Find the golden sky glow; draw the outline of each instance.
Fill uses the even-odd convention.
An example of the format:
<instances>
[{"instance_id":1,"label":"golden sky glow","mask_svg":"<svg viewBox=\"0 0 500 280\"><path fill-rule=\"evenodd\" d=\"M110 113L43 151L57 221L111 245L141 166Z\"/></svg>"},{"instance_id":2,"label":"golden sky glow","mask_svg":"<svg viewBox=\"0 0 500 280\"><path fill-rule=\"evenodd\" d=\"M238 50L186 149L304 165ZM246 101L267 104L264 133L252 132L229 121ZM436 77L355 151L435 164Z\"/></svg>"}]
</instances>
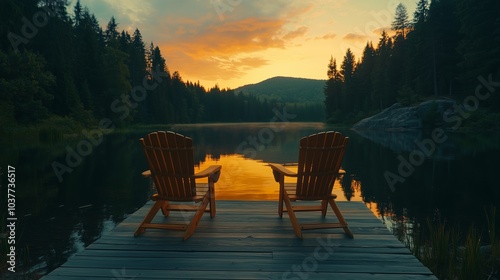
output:
<instances>
[{"instance_id":1,"label":"golden sky glow","mask_svg":"<svg viewBox=\"0 0 500 280\"><path fill-rule=\"evenodd\" d=\"M416 0L316 0L142 0L81 0L81 4L88 7L104 28L112 15L119 24L119 30L127 30L131 33L138 27L147 46L152 42L160 47L170 71L179 71L184 81L199 82L208 89L216 84L223 88L234 88L247 84L256 83L274 76L285 76L321 79L326 79L326 68L331 56L337 59L339 65L348 47L359 58L364 47L369 40L376 44L383 29L389 30L397 4L405 3L411 19L414 9Z\"/></svg>"}]
</instances>

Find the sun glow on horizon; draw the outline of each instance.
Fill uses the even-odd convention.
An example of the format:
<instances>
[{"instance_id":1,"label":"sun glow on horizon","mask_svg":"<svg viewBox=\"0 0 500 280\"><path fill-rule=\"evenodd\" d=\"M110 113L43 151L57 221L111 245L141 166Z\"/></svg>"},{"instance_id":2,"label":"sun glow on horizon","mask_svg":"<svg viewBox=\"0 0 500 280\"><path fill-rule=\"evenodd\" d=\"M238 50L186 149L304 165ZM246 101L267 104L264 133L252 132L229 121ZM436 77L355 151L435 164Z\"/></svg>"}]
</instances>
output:
<instances>
[{"instance_id":1,"label":"sun glow on horizon","mask_svg":"<svg viewBox=\"0 0 500 280\"><path fill-rule=\"evenodd\" d=\"M371 41L375 46L379 39L381 30L390 30L396 7L401 1L407 8L410 14L416 8L413 0L390 1L304 0L277 0L272 2L263 0L241 1L197 1L193 0L181 1L150 0L138 5L136 1L126 0L119 1L109 0L104 1L80 0L81 4L94 14L104 28L112 15L117 19L119 30L140 30L147 48L151 42L160 47L170 72L178 71L184 81L198 82L206 88L213 88L216 84L221 88L236 88L243 85L256 83L275 76L283 76L319 79L326 79L327 64L332 55L340 63L349 47L358 60L367 42Z\"/></svg>"}]
</instances>

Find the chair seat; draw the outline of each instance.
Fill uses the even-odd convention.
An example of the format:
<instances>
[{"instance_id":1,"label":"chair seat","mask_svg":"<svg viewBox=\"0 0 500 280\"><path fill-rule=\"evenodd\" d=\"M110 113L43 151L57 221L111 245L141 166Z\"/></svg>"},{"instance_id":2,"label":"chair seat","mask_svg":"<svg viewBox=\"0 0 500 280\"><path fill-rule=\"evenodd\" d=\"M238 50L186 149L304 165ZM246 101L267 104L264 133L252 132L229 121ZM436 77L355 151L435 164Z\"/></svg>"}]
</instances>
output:
<instances>
[{"instance_id":1,"label":"chair seat","mask_svg":"<svg viewBox=\"0 0 500 280\"><path fill-rule=\"evenodd\" d=\"M315 197L303 196L298 196L294 193L296 193L296 183L285 183L284 186L284 190L288 193L290 200L294 201L299 200L305 200L305 201L309 200L313 201L317 200L330 199L328 198L336 199L338 195L334 194L330 194L325 197L319 197L313 196Z\"/></svg>"}]
</instances>

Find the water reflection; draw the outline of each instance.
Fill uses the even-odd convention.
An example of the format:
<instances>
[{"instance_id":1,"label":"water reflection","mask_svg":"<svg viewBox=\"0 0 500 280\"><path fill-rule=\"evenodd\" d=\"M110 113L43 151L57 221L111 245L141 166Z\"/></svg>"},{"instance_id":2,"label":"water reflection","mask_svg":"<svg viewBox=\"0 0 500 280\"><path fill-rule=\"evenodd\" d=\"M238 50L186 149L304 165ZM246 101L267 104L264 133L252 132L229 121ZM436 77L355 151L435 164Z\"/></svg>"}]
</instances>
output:
<instances>
[{"instance_id":1,"label":"water reflection","mask_svg":"<svg viewBox=\"0 0 500 280\"><path fill-rule=\"evenodd\" d=\"M69 257L94 241L144 204L150 197L149 181L139 175L148 168L137 139L152 131L148 131L107 135L102 143L94 148L71 173L65 173L63 182L58 181L50 164L55 161L65 162L67 146L74 148L79 139L62 143L5 143L5 138L0 138L0 167L6 168L7 164L15 166L17 171L18 248L29 248L29 257L22 258L33 271L43 274L61 265ZM384 177L386 171L397 172L399 155L406 157L411 153L413 141L425 138L425 134L412 135L384 134L360 135L350 130L342 131L350 137L350 143L342 166L346 173L343 179L335 183L334 191L340 200L363 201L376 214L389 222L404 219L420 222L434 216L437 211L451 223L456 223L466 227L484 220L484 208L492 204L499 206L500 196L498 162L500 155L500 138L498 134L450 134L447 142L437 147L436 153L429 157L408 177L391 191ZM278 186L267 163L292 163L298 160L298 145L300 138L321 131L338 129L319 123L289 124L281 130L269 134L269 123L250 124L182 125L164 128L178 132L194 139L196 170L212 164L221 164L223 168L220 180L216 185L216 199L277 200Z\"/></svg>"},{"instance_id":2,"label":"water reflection","mask_svg":"<svg viewBox=\"0 0 500 280\"><path fill-rule=\"evenodd\" d=\"M401 131L362 130L364 131L356 131L356 133L372 142L380 145L396 153L408 153L417 150L422 152L426 155L429 155L433 158L441 160L451 160L456 153L456 147L454 141L445 141L442 143L438 143L433 139L439 139L439 142L443 139L447 139L449 137L446 132L438 137L434 136L433 135L432 131L413 130Z\"/></svg>"},{"instance_id":3,"label":"water reflection","mask_svg":"<svg viewBox=\"0 0 500 280\"><path fill-rule=\"evenodd\" d=\"M429 138L428 134L423 133L409 137L407 133L387 133L385 138L379 133L363 133L361 137L351 137L355 149L351 149L345 163L346 168L356 173L355 177L362 181L362 196L366 202L377 202L379 215L388 221L407 219L415 223L424 224L428 218L446 220L447 224L456 225L465 233L472 224L482 229L485 224L485 209L493 205L500 206L500 197L498 165L498 159L500 155L500 135L496 133L481 134L447 133L447 141L441 144L436 144L435 152L431 153L422 163L414 166L414 172L402 182L395 185L395 192L391 191L383 175L387 170L398 174L398 168L401 163L398 156L408 159L410 155L416 148L415 143Z\"/></svg>"},{"instance_id":4,"label":"water reflection","mask_svg":"<svg viewBox=\"0 0 500 280\"><path fill-rule=\"evenodd\" d=\"M206 154L210 154L213 158L217 159L222 155L240 154L246 157L267 162L296 162L298 158L298 142L300 138L313 133L321 131L325 129L325 125L321 123L293 123L283 124L278 131L272 131L270 123L247 123L243 124L222 124L200 125L175 125L171 129L192 138L194 143L195 161L200 162L204 160Z\"/></svg>"},{"instance_id":5,"label":"water reflection","mask_svg":"<svg viewBox=\"0 0 500 280\"><path fill-rule=\"evenodd\" d=\"M209 154L196 169L195 172L214 164L219 164L223 166L220 178L216 185L216 198L222 200L278 200L279 188L273 177L271 169L268 165L268 162L246 158L241 155L232 154L230 155L222 155L216 160ZM355 201L361 201L360 184L350 176L346 176L335 182L333 193L337 194L339 202L348 200ZM287 177L284 182L295 182L296 178ZM297 166L286 166L290 170L296 172Z\"/></svg>"},{"instance_id":6,"label":"water reflection","mask_svg":"<svg viewBox=\"0 0 500 280\"><path fill-rule=\"evenodd\" d=\"M22 257L18 258L18 266L24 267L43 275L64 263L73 254L80 251L100 237L102 233L112 228L129 214L133 212L146 202L148 197L144 181L137 174L141 169L140 164L144 161L142 155L128 135L116 134L106 138L91 154L82 159L81 164L73 168L71 172L64 175L62 183L57 179L51 165L54 161L65 163L66 147L75 147L78 139L65 143L2 143L0 165L3 169L9 164L16 167L16 215L18 219L16 247Z\"/></svg>"}]
</instances>

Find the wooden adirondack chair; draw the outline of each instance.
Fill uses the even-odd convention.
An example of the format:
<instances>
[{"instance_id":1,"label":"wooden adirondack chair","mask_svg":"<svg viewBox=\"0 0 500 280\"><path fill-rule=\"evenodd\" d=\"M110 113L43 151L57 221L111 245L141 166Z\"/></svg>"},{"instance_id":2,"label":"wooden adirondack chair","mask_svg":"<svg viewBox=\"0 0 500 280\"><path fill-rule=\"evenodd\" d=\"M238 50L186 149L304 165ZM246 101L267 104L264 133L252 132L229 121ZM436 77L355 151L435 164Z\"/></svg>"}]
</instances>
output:
<instances>
[{"instance_id":1,"label":"wooden adirondack chair","mask_svg":"<svg viewBox=\"0 0 500 280\"><path fill-rule=\"evenodd\" d=\"M278 213L282 218L284 201L286 209L297 237L303 239L302 230L313 229L338 228L342 228L349 237L353 239L353 235L335 202L336 195L332 193L334 183L339 174L340 165L344 155L348 141L348 138L337 132L330 131L311 135L300 140L299 160L297 173L291 171L282 165L270 163L276 181L280 185ZM321 211L323 216L326 216L328 204L331 206L339 222L335 223L305 224L299 224L296 217L295 212L300 211ZM300 200L311 201L321 201L321 205L315 206L292 206L291 202ZM285 184L284 180L285 176L293 177L297 177L296 183L292 184Z\"/></svg>"},{"instance_id":2,"label":"wooden adirondack chair","mask_svg":"<svg viewBox=\"0 0 500 280\"><path fill-rule=\"evenodd\" d=\"M195 174L194 169L193 144L192 139L176 133L160 131L148 134L146 137L140 139L150 170L143 172L143 176L147 177L151 176L157 192L150 198L155 202L154 204L136 231L134 236L139 236L148 228L164 229L186 231L182 239L187 240L193 233L204 212L209 212L212 219L216 213L214 183L217 182L220 175L221 165L215 165L211 166L206 169ZM170 211L196 211L189 224L183 224L151 223L152 220L161 208L163 214L167 217ZM196 178L208 178L208 187L200 193L195 182ZM170 202L202 202L198 205L193 204L189 205L179 203L171 206ZM206 207L210 204L209 211Z\"/></svg>"}]
</instances>

